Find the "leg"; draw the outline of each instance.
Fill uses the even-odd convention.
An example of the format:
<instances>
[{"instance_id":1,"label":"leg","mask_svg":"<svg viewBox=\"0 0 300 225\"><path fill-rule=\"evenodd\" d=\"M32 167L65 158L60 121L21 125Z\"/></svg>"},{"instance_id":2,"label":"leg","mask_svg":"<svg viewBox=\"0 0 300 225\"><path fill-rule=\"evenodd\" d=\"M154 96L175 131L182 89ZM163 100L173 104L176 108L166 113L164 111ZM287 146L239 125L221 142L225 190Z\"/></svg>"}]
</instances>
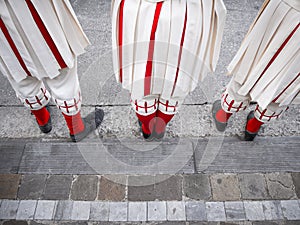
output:
<instances>
[{"instance_id":1,"label":"leg","mask_svg":"<svg viewBox=\"0 0 300 225\"><path fill-rule=\"evenodd\" d=\"M246 109L250 102L250 100L249 96L243 96L238 94L238 90L240 89L241 85L236 82L232 79L231 80L222 96L222 99L214 102L212 114L218 130L220 131L224 131L227 125L227 122L233 113L241 111Z\"/></svg>"},{"instance_id":2,"label":"leg","mask_svg":"<svg viewBox=\"0 0 300 225\"><path fill-rule=\"evenodd\" d=\"M41 131L44 133L48 133L51 131L52 127L50 114L46 106L50 102L51 97L49 93L44 86L43 82L33 77L29 76L17 83L12 77L8 76L7 77L16 93L17 97L20 99L24 106L30 109L33 115L35 115L36 119Z\"/></svg>"},{"instance_id":3,"label":"leg","mask_svg":"<svg viewBox=\"0 0 300 225\"><path fill-rule=\"evenodd\" d=\"M251 141L254 139L258 132L260 128L264 123L272 121L279 118L287 109L287 107L280 107L279 104L273 102L268 105L266 109L263 109L259 106L256 107L255 111L250 112L247 118L247 123L245 129L245 140L247 141Z\"/></svg>"},{"instance_id":4,"label":"leg","mask_svg":"<svg viewBox=\"0 0 300 225\"><path fill-rule=\"evenodd\" d=\"M177 112L179 106L183 100L178 98L172 98L168 100L167 100L160 98L159 101L158 109L156 115L156 122L155 129L156 135L158 138L162 138L163 137L165 132L166 126L171 120Z\"/></svg>"},{"instance_id":5,"label":"leg","mask_svg":"<svg viewBox=\"0 0 300 225\"><path fill-rule=\"evenodd\" d=\"M141 125L144 138L149 139L154 129L155 120L156 112L158 108L158 97L154 95L150 95L152 96L147 96L140 100L132 100L131 102L132 106L135 111L138 118L142 125Z\"/></svg>"},{"instance_id":6,"label":"leg","mask_svg":"<svg viewBox=\"0 0 300 225\"><path fill-rule=\"evenodd\" d=\"M45 81L48 85L51 90L54 100L57 106L61 111L65 119L71 135L72 141L76 142L81 140L86 136L93 130L94 130L99 126L103 119L103 110L96 110L94 116L95 117L93 121L88 121L89 117L85 122L80 115L82 100L77 72L77 66L75 61L75 66L72 68L66 68L61 70L61 74L53 79L46 78Z\"/></svg>"}]
</instances>

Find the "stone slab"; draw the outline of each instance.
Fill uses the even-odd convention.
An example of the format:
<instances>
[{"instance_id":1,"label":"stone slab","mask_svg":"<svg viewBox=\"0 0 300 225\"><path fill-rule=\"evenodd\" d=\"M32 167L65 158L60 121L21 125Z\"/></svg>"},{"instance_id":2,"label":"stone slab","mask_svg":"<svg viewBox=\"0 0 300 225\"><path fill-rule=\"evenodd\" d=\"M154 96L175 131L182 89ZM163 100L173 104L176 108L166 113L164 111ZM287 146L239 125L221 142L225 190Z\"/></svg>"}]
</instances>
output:
<instances>
[{"instance_id":1,"label":"stone slab","mask_svg":"<svg viewBox=\"0 0 300 225\"><path fill-rule=\"evenodd\" d=\"M244 221L246 219L244 207L243 202L237 202L231 201L233 202L228 201L226 202L225 203L225 207L226 217L228 221Z\"/></svg>"},{"instance_id":2,"label":"stone slab","mask_svg":"<svg viewBox=\"0 0 300 225\"><path fill-rule=\"evenodd\" d=\"M71 193L70 198L73 200L94 201L97 197L98 183L98 178L97 176L87 175L80 175L74 178L71 189Z\"/></svg>"},{"instance_id":3,"label":"stone slab","mask_svg":"<svg viewBox=\"0 0 300 225\"><path fill-rule=\"evenodd\" d=\"M37 201L35 200L21 200L19 204L18 211L17 210L16 220L33 220L36 210L37 205Z\"/></svg>"},{"instance_id":4,"label":"stone slab","mask_svg":"<svg viewBox=\"0 0 300 225\"><path fill-rule=\"evenodd\" d=\"M89 220L94 221L108 221L109 217L109 203L107 202L91 202L90 215L90 216Z\"/></svg>"},{"instance_id":5,"label":"stone slab","mask_svg":"<svg viewBox=\"0 0 300 225\"><path fill-rule=\"evenodd\" d=\"M0 219L15 219L16 217L19 204L19 201L15 200L3 200L1 204L0 213Z\"/></svg>"},{"instance_id":6,"label":"stone slab","mask_svg":"<svg viewBox=\"0 0 300 225\"><path fill-rule=\"evenodd\" d=\"M55 211L57 202L56 201L40 200L39 200L37 204L37 205L34 218L36 220L51 220L53 219L55 215Z\"/></svg>"},{"instance_id":7,"label":"stone slab","mask_svg":"<svg viewBox=\"0 0 300 225\"><path fill-rule=\"evenodd\" d=\"M294 184L296 194L300 200L300 172L296 173L292 173L293 184Z\"/></svg>"},{"instance_id":8,"label":"stone slab","mask_svg":"<svg viewBox=\"0 0 300 225\"><path fill-rule=\"evenodd\" d=\"M189 175L183 176L184 180L183 179L184 184L183 185L183 189L185 197L195 200L209 200L211 197L211 190L209 176L204 174L197 174L195 175Z\"/></svg>"},{"instance_id":9,"label":"stone slab","mask_svg":"<svg viewBox=\"0 0 300 225\"><path fill-rule=\"evenodd\" d=\"M27 174L22 176L21 184L19 188L18 194L18 198L21 199L36 199L36 200L41 198L44 191L47 175L37 174Z\"/></svg>"},{"instance_id":10,"label":"stone slab","mask_svg":"<svg viewBox=\"0 0 300 225\"><path fill-rule=\"evenodd\" d=\"M109 221L116 221L120 222L123 221L127 221L128 215L128 203L126 202L110 202L109 205Z\"/></svg>"},{"instance_id":11,"label":"stone slab","mask_svg":"<svg viewBox=\"0 0 300 225\"><path fill-rule=\"evenodd\" d=\"M240 187L242 196L242 199L267 199L269 198L267 190L267 187L264 175L262 174L239 174Z\"/></svg>"},{"instance_id":12,"label":"stone slab","mask_svg":"<svg viewBox=\"0 0 300 225\"><path fill-rule=\"evenodd\" d=\"M281 205L284 218L288 220L300 220L300 206L298 201L296 200L292 200L288 201L284 200L282 202L281 200Z\"/></svg>"},{"instance_id":13,"label":"stone slab","mask_svg":"<svg viewBox=\"0 0 300 225\"><path fill-rule=\"evenodd\" d=\"M0 174L0 199L16 199L17 195L18 187L20 182L21 176L22 175L16 174Z\"/></svg>"},{"instance_id":14,"label":"stone slab","mask_svg":"<svg viewBox=\"0 0 300 225\"><path fill-rule=\"evenodd\" d=\"M256 201L251 202L249 201L244 201L244 204L246 216L247 220L254 221L261 221L265 220L265 216L264 215L262 202Z\"/></svg>"},{"instance_id":15,"label":"stone slab","mask_svg":"<svg viewBox=\"0 0 300 225\"><path fill-rule=\"evenodd\" d=\"M222 202L206 202L206 206L207 218L208 221L226 221L226 217L224 203Z\"/></svg>"},{"instance_id":16,"label":"stone slab","mask_svg":"<svg viewBox=\"0 0 300 225\"><path fill-rule=\"evenodd\" d=\"M7 139L0 139L0 156L1 154L0 163L0 173L17 173L19 169L19 166L25 145L24 141L20 141Z\"/></svg>"},{"instance_id":17,"label":"stone slab","mask_svg":"<svg viewBox=\"0 0 300 225\"><path fill-rule=\"evenodd\" d=\"M168 201L167 204L167 220L170 221L185 221L186 219L185 204L184 202L176 201Z\"/></svg>"},{"instance_id":18,"label":"stone slab","mask_svg":"<svg viewBox=\"0 0 300 225\"><path fill-rule=\"evenodd\" d=\"M264 201L262 202L263 206L263 210L265 215L265 219L268 220L281 220L283 219L283 215L281 207L280 201Z\"/></svg>"},{"instance_id":19,"label":"stone slab","mask_svg":"<svg viewBox=\"0 0 300 225\"><path fill-rule=\"evenodd\" d=\"M205 221L207 220L206 213L206 206L204 202L202 201L190 201L192 202L187 202L185 203L186 213L187 221Z\"/></svg>"},{"instance_id":20,"label":"stone slab","mask_svg":"<svg viewBox=\"0 0 300 225\"><path fill-rule=\"evenodd\" d=\"M117 201L122 201L125 199L126 185L126 180L127 180L126 176L101 176L100 180L98 196L98 200Z\"/></svg>"},{"instance_id":21,"label":"stone slab","mask_svg":"<svg viewBox=\"0 0 300 225\"><path fill-rule=\"evenodd\" d=\"M90 211L90 202L80 201L74 201L73 204L72 212L71 216L71 220L80 221L87 221L89 219Z\"/></svg>"},{"instance_id":22,"label":"stone slab","mask_svg":"<svg viewBox=\"0 0 300 225\"><path fill-rule=\"evenodd\" d=\"M145 202L129 202L128 205L128 221L147 221L147 203Z\"/></svg>"},{"instance_id":23,"label":"stone slab","mask_svg":"<svg viewBox=\"0 0 300 225\"><path fill-rule=\"evenodd\" d=\"M161 202L155 201L150 201L147 203L148 207L148 221L166 221L167 219L167 206L165 201L159 201Z\"/></svg>"},{"instance_id":24,"label":"stone slab","mask_svg":"<svg viewBox=\"0 0 300 225\"><path fill-rule=\"evenodd\" d=\"M54 218L57 221L69 221L71 220L73 205L73 201L65 200L61 200L59 201L58 201Z\"/></svg>"},{"instance_id":25,"label":"stone slab","mask_svg":"<svg viewBox=\"0 0 300 225\"><path fill-rule=\"evenodd\" d=\"M43 195L43 199L48 200L65 200L69 199L70 191L73 178L71 175L49 175L46 181L45 190Z\"/></svg>"},{"instance_id":26,"label":"stone slab","mask_svg":"<svg viewBox=\"0 0 300 225\"><path fill-rule=\"evenodd\" d=\"M240 192L238 179L237 175L231 174L214 174L210 176L210 180L212 189L212 194L213 200L218 201L226 201L240 200L241 196L241 192Z\"/></svg>"}]
</instances>

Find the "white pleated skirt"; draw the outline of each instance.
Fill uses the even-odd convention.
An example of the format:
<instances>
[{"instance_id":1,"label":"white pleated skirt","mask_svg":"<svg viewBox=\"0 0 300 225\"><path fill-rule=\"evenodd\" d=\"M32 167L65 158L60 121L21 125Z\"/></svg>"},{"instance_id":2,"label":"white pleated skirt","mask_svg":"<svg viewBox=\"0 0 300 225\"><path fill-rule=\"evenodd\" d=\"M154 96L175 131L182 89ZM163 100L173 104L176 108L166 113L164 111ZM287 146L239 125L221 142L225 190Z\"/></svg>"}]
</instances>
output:
<instances>
[{"instance_id":1,"label":"white pleated skirt","mask_svg":"<svg viewBox=\"0 0 300 225\"><path fill-rule=\"evenodd\" d=\"M226 14L226 10L222 0L167 0L163 1L149 0L114 0L112 3L112 35L113 57L114 72L118 81L122 83L123 88L129 90L133 99L139 99L149 95L159 95L165 99L180 97L184 97L196 87L199 80L203 79L207 73L215 70L219 55L223 32Z\"/></svg>"},{"instance_id":2,"label":"white pleated skirt","mask_svg":"<svg viewBox=\"0 0 300 225\"><path fill-rule=\"evenodd\" d=\"M245 96L250 95L252 100L257 102L262 108L266 108L271 102L279 103L281 107L294 103L299 103L300 98L299 94L300 86L300 30L299 26L300 20L300 0L267 0L256 18L236 55L228 67L229 73L233 75L233 79L241 85L238 94Z\"/></svg>"},{"instance_id":3,"label":"white pleated skirt","mask_svg":"<svg viewBox=\"0 0 300 225\"><path fill-rule=\"evenodd\" d=\"M75 57L84 52L84 48L89 44L88 40L82 29L68 0L0 0L0 59L0 69L3 74L11 77L18 82L24 79L28 76L32 76L41 79L45 77L54 78L59 75L62 68L74 67Z\"/></svg>"}]
</instances>

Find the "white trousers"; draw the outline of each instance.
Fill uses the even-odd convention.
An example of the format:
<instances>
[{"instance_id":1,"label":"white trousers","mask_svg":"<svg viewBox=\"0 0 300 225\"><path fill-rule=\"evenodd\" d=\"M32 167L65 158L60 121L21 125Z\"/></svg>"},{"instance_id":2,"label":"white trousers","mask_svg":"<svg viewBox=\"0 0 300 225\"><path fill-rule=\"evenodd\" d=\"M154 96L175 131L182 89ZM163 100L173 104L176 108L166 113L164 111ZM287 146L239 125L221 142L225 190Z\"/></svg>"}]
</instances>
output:
<instances>
[{"instance_id":1,"label":"white trousers","mask_svg":"<svg viewBox=\"0 0 300 225\"><path fill-rule=\"evenodd\" d=\"M249 94L245 96L238 94L238 91L241 87L242 86L233 79L231 79L231 80L227 86L227 90L223 93L221 102L223 110L228 113L232 113L241 111L246 109L250 103L251 99ZM271 102L266 108L262 108L258 104L254 112L255 118L264 123L272 120L277 119L289 108L285 106L279 106L279 103Z\"/></svg>"},{"instance_id":2,"label":"white trousers","mask_svg":"<svg viewBox=\"0 0 300 225\"><path fill-rule=\"evenodd\" d=\"M38 110L42 108L48 104L52 97L58 108L65 114L70 116L76 114L80 111L81 107L82 98L80 93L80 89L78 77L77 72L77 63L75 59L75 66L72 68L68 68L62 69L60 75L52 79L48 78L44 78L43 80L38 80L37 78L28 76L24 79L17 83L11 76L7 76L10 83L15 91L17 96L25 106L31 110ZM45 84L49 87L49 91L46 89Z\"/></svg>"}]
</instances>

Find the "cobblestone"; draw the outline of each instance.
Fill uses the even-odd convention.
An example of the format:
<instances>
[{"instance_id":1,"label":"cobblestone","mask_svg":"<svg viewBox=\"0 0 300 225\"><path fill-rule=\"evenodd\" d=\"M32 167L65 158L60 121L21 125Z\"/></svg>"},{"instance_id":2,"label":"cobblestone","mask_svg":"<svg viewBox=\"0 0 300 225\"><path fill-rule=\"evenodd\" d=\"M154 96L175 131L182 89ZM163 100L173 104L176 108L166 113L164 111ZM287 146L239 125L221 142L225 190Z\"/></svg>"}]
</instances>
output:
<instances>
[{"instance_id":1,"label":"cobblestone","mask_svg":"<svg viewBox=\"0 0 300 225\"><path fill-rule=\"evenodd\" d=\"M76 178L72 185L71 192L71 199L73 200L77 200L90 201L95 200L97 196L97 192L98 178L97 176L87 175L81 175L77 177Z\"/></svg>"},{"instance_id":2,"label":"cobblestone","mask_svg":"<svg viewBox=\"0 0 300 225\"><path fill-rule=\"evenodd\" d=\"M15 219L16 217L17 212L19 204L19 201L15 200L3 200L1 204L0 213L0 219Z\"/></svg>"},{"instance_id":3,"label":"cobblestone","mask_svg":"<svg viewBox=\"0 0 300 225\"><path fill-rule=\"evenodd\" d=\"M90 216L90 220L93 221L108 221L109 217L109 203L107 202L93 202L91 203Z\"/></svg>"},{"instance_id":4,"label":"cobblestone","mask_svg":"<svg viewBox=\"0 0 300 225\"><path fill-rule=\"evenodd\" d=\"M249 201L244 201L244 205L246 216L247 219L251 221L258 221L265 220L265 218L263 210L262 202L256 201L251 202Z\"/></svg>"},{"instance_id":5,"label":"cobblestone","mask_svg":"<svg viewBox=\"0 0 300 225\"><path fill-rule=\"evenodd\" d=\"M189 198L191 199L198 200L209 200L211 197L211 189L209 180L209 176L204 174L197 174L195 175L188 175L184 176L184 195Z\"/></svg>"},{"instance_id":6,"label":"cobblestone","mask_svg":"<svg viewBox=\"0 0 300 225\"><path fill-rule=\"evenodd\" d=\"M111 180L103 176L102 176L100 180L99 192L98 197L99 200L118 201L123 201L125 198L125 190L126 186L122 184L126 183L127 182L122 180L125 179L125 177L121 177L118 179L122 179L120 183L114 182L114 180L118 177L113 177L115 178Z\"/></svg>"},{"instance_id":7,"label":"cobblestone","mask_svg":"<svg viewBox=\"0 0 300 225\"><path fill-rule=\"evenodd\" d=\"M206 206L204 202L202 201L198 201L196 202L192 201L190 202L186 202L186 216L188 221L205 221L207 220L206 213Z\"/></svg>"},{"instance_id":8,"label":"cobblestone","mask_svg":"<svg viewBox=\"0 0 300 225\"><path fill-rule=\"evenodd\" d=\"M241 194L240 192L238 179L236 175L222 174L211 175L211 180L212 192L213 200L219 201L232 200L240 200Z\"/></svg>"},{"instance_id":9,"label":"cobblestone","mask_svg":"<svg viewBox=\"0 0 300 225\"><path fill-rule=\"evenodd\" d=\"M47 178L46 183L45 190L43 195L43 199L48 200L68 200L69 198L70 191L72 180L72 176L70 175L52 175Z\"/></svg>"},{"instance_id":10,"label":"cobblestone","mask_svg":"<svg viewBox=\"0 0 300 225\"><path fill-rule=\"evenodd\" d=\"M24 200L20 201L16 217L17 220L32 220L34 218L35 210L36 212L37 201L35 200Z\"/></svg>"},{"instance_id":11,"label":"cobblestone","mask_svg":"<svg viewBox=\"0 0 300 225\"><path fill-rule=\"evenodd\" d=\"M294 190L293 180L292 179L291 174L285 173L273 173L269 174L266 174L266 176L267 184L270 196L273 199L289 199L296 198L296 194Z\"/></svg>"},{"instance_id":12,"label":"cobblestone","mask_svg":"<svg viewBox=\"0 0 300 225\"><path fill-rule=\"evenodd\" d=\"M57 203L56 212L54 218L59 221L62 220L66 221L71 220L73 205L73 201L66 200L62 200Z\"/></svg>"},{"instance_id":13,"label":"cobblestone","mask_svg":"<svg viewBox=\"0 0 300 225\"><path fill-rule=\"evenodd\" d=\"M167 220L170 221L184 221L186 220L185 207L185 206L184 202L174 201L171 201L167 202Z\"/></svg>"},{"instance_id":14,"label":"cobblestone","mask_svg":"<svg viewBox=\"0 0 300 225\"><path fill-rule=\"evenodd\" d=\"M89 219L90 207L90 202L80 201L76 201L74 202L73 203L72 212L71 216L71 220L85 220L85 221Z\"/></svg>"},{"instance_id":15,"label":"cobblestone","mask_svg":"<svg viewBox=\"0 0 300 225\"><path fill-rule=\"evenodd\" d=\"M21 175L17 174L0 174L0 199L16 199L17 195L18 188L20 181Z\"/></svg>"},{"instance_id":16,"label":"cobblestone","mask_svg":"<svg viewBox=\"0 0 300 225\"><path fill-rule=\"evenodd\" d=\"M110 202L109 205L109 221L116 221L120 222L123 221L127 221L128 207L128 203L126 202Z\"/></svg>"},{"instance_id":17,"label":"cobblestone","mask_svg":"<svg viewBox=\"0 0 300 225\"><path fill-rule=\"evenodd\" d=\"M147 221L147 203L145 202L129 202L128 205L128 221Z\"/></svg>"},{"instance_id":18,"label":"cobblestone","mask_svg":"<svg viewBox=\"0 0 300 225\"><path fill-rule=\"evenodd\" d=\"M151 221L165 221L167 218L167 209L166 202L164 201L160 202L157 201L153 202L148 202L148 220Z\"/></svg>"},{"instance_id":19,"label":"cobblestone","mask_svg":"<svg viewBox=\"0 0 300 225\"><path fill-rule=\"evenodd\" d=\"M264 201L262 202L263 206L263 210L265 215L266 220L282 220L283 218L282 210L281 208L280 201Z\"/></svg>"},{"instance_id":20,"label":"cobblestone","mask_svg":"<svg viewBox=\"0 0 300 225\"><path fill-rule=\"evenodd\" d=\"M290 201L281 201L282 210L284 217L288 220L300 220L300 209L299 202L296 200L292 200Z\"/></svg>"},{"instance_id":21,"label":"cobblestone","mask_svg":"<svg viewBox=\"0 0 300 225\"><path fill-rule=\"evenodd\" d=\"M19 199L32 199L37 200L41 198L44 191L45 184L46 180L46 175L27 174L22 176L21 184L19 189L18 196Z\"/></svg>"},{"instance_id":22,"label":"cobblestone","mask_svg":"<svg viewBox=\"0 0 300 225\"><path fill-rule=\"evenodd\" d=\"M207 218L208 221L226 221L226 218L224 204L223 202L206 202Z\"/></svg>"},{"instance_id":23,"label":"cobblestone","mask_svg":"<svg viewBox=\"0 0 300 225\"><path fill-rule=\"evenodd\" d=\"M300 172L296 173L292 173L292 176L291 174L293 181L293 183L295 187L295 191L297 196L298 196L299 199L300 197Z\"/></svg>"},{"instance_id":24,"label":"cobblestone","mask_svg":"<svg viewBox=\"0 0 300 225\"><path fill-rule=\"evenodd\" d=\"M54 218L56 206L57 202L55 201L39 200L37 204L36 210L34 218L36 220L52 220Z\"/></svg>"},{"instance_id":25,"label":"cobblestone","mask_svg":"<svg viewBox=\"0 0 300 225\"><path fill-rule=\"evenodd\" d=\"M247 200L245 199L258 200L268 199L267 189L265 179L263 174L240 174L239 177L242 199Z\"/></svg>"},{"instance_id":26,"label":"cobblestone","mask_svg":"<svg viewBox=\"0 0 300 225\"><path fill-rule=\"evenodd\" d=\"M244 207L243 202L225 202L225 207L226 217L228 221L237 221L241 220L242 221L246 219Z\"/></svg>"}]
</instances>

